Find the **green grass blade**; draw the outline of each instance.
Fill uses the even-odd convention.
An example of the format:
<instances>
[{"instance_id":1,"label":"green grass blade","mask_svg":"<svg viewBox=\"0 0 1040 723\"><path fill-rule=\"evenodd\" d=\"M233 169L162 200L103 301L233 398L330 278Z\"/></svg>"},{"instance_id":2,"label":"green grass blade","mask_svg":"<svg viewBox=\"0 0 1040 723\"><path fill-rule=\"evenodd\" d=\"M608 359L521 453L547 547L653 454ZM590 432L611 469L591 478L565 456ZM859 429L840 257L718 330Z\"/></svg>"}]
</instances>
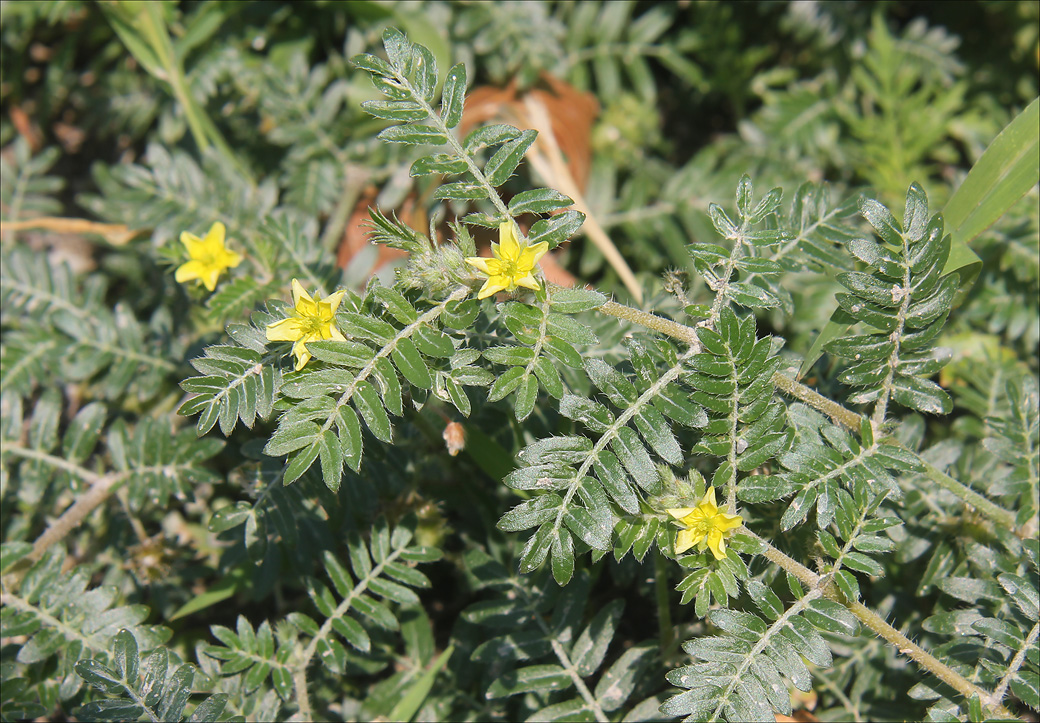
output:
<instances>
[{"instance_id":1,"label":"green grass blade","mask_svg":"<svg viewBox=\"0 0 1040 723\"><path fill-rule=\"evenodd\" d=\"M431 690L437 674L444 668L454 651L454 646L449 646L416 681L405 695L394 707L389 715L389 720L400 721L410 721L417 713Z\"/></svg>"},{"instance_id":2,"label":"green grass blade","mask_svg":"<svg viewBox=\"0 0 1040 723\"><path fill-rule=\"evenodd\" d=\"M962 281L974 278L974 274L966 274L961 270L981 261L968 246L970 242L994 223L1031 188L1040 180L1040 164L1036 161L1040 150L1040 98L1038 98L1006 126L986 150L943 209L943 215L953 242L949 259L943 273L961 271Z\"/></svg>"}]
</instances>

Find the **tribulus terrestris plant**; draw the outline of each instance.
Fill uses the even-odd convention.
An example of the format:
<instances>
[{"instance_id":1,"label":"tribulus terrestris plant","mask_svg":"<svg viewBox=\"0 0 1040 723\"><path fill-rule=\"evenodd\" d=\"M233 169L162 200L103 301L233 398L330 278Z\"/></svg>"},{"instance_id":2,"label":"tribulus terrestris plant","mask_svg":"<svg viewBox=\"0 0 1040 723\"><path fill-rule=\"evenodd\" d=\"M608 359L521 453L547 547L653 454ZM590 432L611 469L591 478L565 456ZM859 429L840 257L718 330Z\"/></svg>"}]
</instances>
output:
<instances>
[{"instance_id":1,"label":"tribulus terrestris plant","mask_svg":"<svg viewBox=\"0 0 1040 723\"><path fill-rule=\"evenodd\" d=\"M94 720L358 720L770 720L825 695L834 716L1013 721L1040 711L1038 487L1040 414L1034 362L990 364L967 386L942 380L954 352L941 343L971 303L980 263L968 244L1036 185L1037 100L1004 129L939 211L924 183L905 178L905 202L894 208L865 192L840 199L822 182L765 192L744 174L732 199L706 207L714 235L687 239L688 267L633 287L644 303L623 304L593 288L550 283L539 263L582 228L589 206L554 187L525 187L516 173L524 157L553 166L560 149L536 130L495 122L461 133L469 75L461 62L441 76L434 52L391 27L382 34L383 53L352 57L382 96L360 105L385 126L378 135L437 203L426 234L376 206L370 211L370 240L408 253L394 275L352 286L328 260L314 215L276 207L274 189L254 183L231 149L186 106L191 132L208 139L202 165L154 145L146 168L98 177L108 196L89 201L99 213L120 213L117 188L167 187L218 166L239 178L236 207L213 219L155 207L151 223L166 228L163 248L123 257L113 276L152 273L191 308L183 317L147 298L106 307L111 288L23 248L4 248L3 495L22 517L3 516L3 719L40 717L75 700L72 716ZM832 313L808 344L792 349L774 319L797 313L798 289L833 283ZM179 518L150 536L137 519L140 511L201 496L209 530ZM167 575L199 580L191 565L212 566L220 575L184 594L159 591L145 606L134 592ZM86 521L110 497L124 513L105 522L118 545L100 549ZM221 621L183 636L184 619L224 607ZM956 409L967 409L954 436L928 426ZM172 395L164 386L182 357L195 369ZM44 175L48 164L20 149L21 176ZM124 42L145 17L112 10ZM175 548L194 539L207 543L190 563ZM66 400L60 384L83 383L89 393Z\"/></svg>"}]
</instances>

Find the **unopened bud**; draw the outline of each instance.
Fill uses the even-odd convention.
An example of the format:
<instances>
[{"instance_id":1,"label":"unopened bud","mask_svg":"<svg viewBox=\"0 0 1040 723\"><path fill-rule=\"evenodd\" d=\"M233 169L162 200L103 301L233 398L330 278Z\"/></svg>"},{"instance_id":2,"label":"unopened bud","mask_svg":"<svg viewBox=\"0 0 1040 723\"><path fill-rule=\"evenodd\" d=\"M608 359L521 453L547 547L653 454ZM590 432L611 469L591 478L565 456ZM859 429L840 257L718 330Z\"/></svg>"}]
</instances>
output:
<instances>
[{"instance_id":1,"label":"unopened bud","mask_svg":"<svg viewBox=\"0 0 1040 723\"><path fill-rule=\"evenodd\" d=\"M448 453L452 456L456 456L465 446L465 430L461 424L453 421L447 424L442 435L446 445Z\"/></svg>"}]
</instances>

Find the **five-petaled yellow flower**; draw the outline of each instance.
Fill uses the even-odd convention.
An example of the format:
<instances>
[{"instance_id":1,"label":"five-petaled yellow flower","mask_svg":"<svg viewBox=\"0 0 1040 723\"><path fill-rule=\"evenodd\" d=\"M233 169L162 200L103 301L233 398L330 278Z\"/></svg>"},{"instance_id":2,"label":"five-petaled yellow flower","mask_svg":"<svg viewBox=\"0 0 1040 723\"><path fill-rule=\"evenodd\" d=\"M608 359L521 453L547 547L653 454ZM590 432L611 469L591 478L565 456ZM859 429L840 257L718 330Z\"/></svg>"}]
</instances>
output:
<instances>
[{"instance_id":1,"label":"five-petaled yellow flower","mask_svg":"<svg viewBox=\"0 0 1040 723\"><path fill-rule=\"evenodd\" d=\"M541 288L532 273L539 260L548 251L548 244L544 242L532 245L520 245L512 220L499 225L499 243L491 245L494 258L473 257L465 258L466 262L488 275L488 279L478 292L478 299L483 299L499 291L513 291L519 286L535 290Z\"/></svg>"},{"instance_id":2,"label":"five-petaled yellow flower","mask_svg":"<svg viewBox=\"0 0 1040 723\"><path fill-rule=\"evenodd\" d=\"M741 516L721 512L716 503L714 486L709 488L697 507L668 509L667 512L687 527L678 532L675 544L675 551L678 555L696 545L699 551L703 551L706 547L711 550L716 559L721 560L726 556L726 548L725 539L730 536L743 524Z\"/></svg>"},{"instance_id":3,"label":"five-petaled yellow flower","mask_svg":"<svg viewBox=\"0 0 1040 723\"><path fill-rule=\"evenodd\" d=\"M225 244L226 229L224 224L218 221L213 224L203 240L187 231L181 233L180 240L187 250L190 260L178 267L175 273L175 281L182 283L197 279L209 292L214 290L219 276L227 269L237 267L244 257L228 249Z\"/></svg>"},{"instance_id":4,"label":"five-petaled yellow flower","mask_svg":"<svg viewBox=\"0 0 1040 723\"><path fill-rule=\"evenodd\" d=\"M332 339L345 342L345 338L335 325L334 316L345 291L339 291L319 300L313 299L296 279L292 279L292 291L294 306L288 318L269 324L266 329L267 341L293 341L292 353L296 356L295 371L301 370L312 357L305 346L307 342Z\"/></svg>"}]
</instances>

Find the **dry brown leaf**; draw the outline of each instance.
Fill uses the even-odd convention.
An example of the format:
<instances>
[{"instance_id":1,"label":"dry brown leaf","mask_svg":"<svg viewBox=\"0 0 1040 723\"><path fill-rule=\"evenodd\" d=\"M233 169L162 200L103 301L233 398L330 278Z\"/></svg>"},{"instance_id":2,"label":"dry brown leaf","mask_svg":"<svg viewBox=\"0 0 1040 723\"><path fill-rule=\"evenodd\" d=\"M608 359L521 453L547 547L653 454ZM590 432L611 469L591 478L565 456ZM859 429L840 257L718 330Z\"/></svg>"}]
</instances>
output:
<instances>
[{"instance_id":1,"label":"dry brown leaf","mask_svg":"<svg viewBox=\"0 0 1040 723\"><path fill-rule=\"evenodd\" d=\"M545 107L549 116L553 134L567 162L568 169L581 190L585 189L591 163L591 130L599 111L598 103L592 94L580 91L564 81L543 72L540 77L546 88L533 88L521 95L517 93L516 84L512 82L504 88L485 86L474 88L467 97L460 132L464 135L477 126L496 120L503 120L523 129L532 129L525 110L527 97L535 99Z\"/></svg>"}]
</instances>

